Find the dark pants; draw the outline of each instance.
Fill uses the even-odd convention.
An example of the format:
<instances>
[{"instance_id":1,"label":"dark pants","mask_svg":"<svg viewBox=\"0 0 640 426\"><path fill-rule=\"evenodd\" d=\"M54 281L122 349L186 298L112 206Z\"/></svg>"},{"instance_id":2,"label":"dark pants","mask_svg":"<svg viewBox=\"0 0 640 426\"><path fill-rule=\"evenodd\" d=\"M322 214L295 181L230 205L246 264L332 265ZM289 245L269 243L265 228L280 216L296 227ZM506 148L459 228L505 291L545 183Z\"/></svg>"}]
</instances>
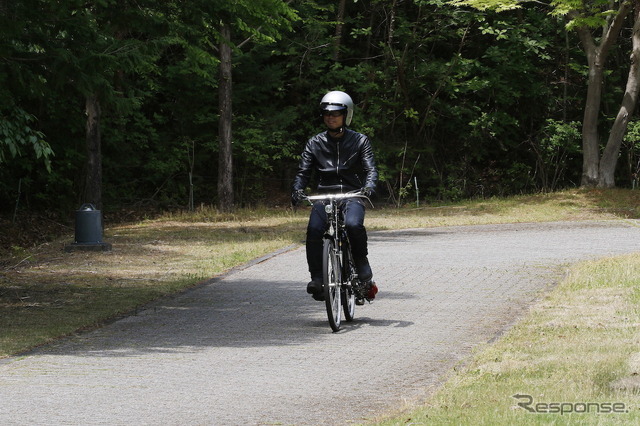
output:
<instances>
[{"instance_id":1,"label":"dark pants","mask_svg":"<svg viewBox=\"0 0 640 426\"><path fill-rule=\"evenodd\" d=\"M322 262L323 236L328 226L327 215L324 209L324 203L320 202L315 202L312 208L307 229L306 248L306 252L310 275L312 280L322 280ZM343 201L345 204L343 208L346 229L351 247L352 253L355 259L361 259L366 257L368 253L367 244L367 233L364 225L365 209L364 204L359 200L352 199Z\"/></svg>"}]
</instances>

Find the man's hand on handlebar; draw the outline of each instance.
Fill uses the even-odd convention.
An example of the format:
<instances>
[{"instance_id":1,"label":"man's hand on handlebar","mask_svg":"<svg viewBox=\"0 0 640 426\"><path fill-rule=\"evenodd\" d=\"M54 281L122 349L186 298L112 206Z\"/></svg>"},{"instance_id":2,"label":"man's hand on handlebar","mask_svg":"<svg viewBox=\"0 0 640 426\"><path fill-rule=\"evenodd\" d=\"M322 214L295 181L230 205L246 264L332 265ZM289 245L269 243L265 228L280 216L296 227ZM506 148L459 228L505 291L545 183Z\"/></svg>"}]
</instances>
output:
<instances>
[{"instance_id":1,"label":"man's hand on handlebar","mask_svg":"<svg viewBox=\"0 0 640 426\"><path fill-rule=\"evenodd\" d=\"M362 194L369 198L375 193L371 187L364 187L360 190Z\"/></svg>"},{"instance_id":2,"label":"man's hand on handlebar","mask_svg":"<svg viewBox=\"0 0 640 426\"><path fill-rule=\"evenodd\" d=\"M300 204L300 202L301 202L307 198L307 196L304 191L305 190L299 189L294 191L293 191L291 195L291 202L292 206L296 206Z\"/></svg>"}]
</instances>

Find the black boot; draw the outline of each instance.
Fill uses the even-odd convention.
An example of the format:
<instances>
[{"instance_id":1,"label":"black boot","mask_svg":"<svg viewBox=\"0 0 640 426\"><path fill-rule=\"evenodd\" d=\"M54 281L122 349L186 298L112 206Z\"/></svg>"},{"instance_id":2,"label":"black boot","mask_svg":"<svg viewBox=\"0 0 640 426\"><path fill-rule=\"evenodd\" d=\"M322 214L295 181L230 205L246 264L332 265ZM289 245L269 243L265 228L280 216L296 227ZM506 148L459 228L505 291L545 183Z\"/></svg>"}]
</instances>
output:
<instances>
[{"instance_id":1,"label":"black boot","mask_svg":"<svg viewBox=\"0 0 640 426\"><path fill-rule=\"evenodd\" d=\"M358 275L359 281L363 282L367 282L371 280L373 276L371 268L368 261L368 259L365 255L364 257L354 258L356 268Z\"/></svg>"},{"instance_id":2,"label":"black boot","mask_svg":"<svg viewBox=\"0 0 640 426\"><path fill-rule=\"evenodd\" d=\"M367 242L367 234L363 227L360 229L353 229L349 235L349 240L354 261L360 282L366 282L371 280L373 275L367 256L368 255Z\"/></svg>"},{"instance_id":3,"label":"black boot","mask_svg":"<svg viewBox=\"0 0 640 426\"><path fill-rule=\"evenodd\" d=\"M312 295L313 299L319 301L324 301L325 299L324 294L323 283L322 279L313 278L307 285L307 293Z\"/></svg>"}]
</instances>

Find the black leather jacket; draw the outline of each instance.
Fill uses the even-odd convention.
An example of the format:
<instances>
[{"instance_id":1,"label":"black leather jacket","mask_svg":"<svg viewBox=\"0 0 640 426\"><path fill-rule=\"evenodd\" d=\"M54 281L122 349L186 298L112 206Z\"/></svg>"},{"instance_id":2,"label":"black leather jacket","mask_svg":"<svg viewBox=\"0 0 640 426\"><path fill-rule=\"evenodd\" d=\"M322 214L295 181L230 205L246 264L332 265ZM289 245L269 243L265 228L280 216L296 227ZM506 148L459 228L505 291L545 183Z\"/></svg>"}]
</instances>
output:
<instances>
[{"instance_id":1,"label":"black leather jacket","mask_svg":"<svg viewBox=\"0 0 640 426\"><path fill-rule=\"evenodd\" d=\"M326 131L318 134L308 141L302 153L298 171L293 182L293 191L304 190L308 184L313 170L317 170L319 178L318 192L344 192L367 187L375 190L378 174L375 164L373 152L370 142L367 136L345 128L345 135L340 139L335 139L329 136Z\"/></svg>"}]
</instances>

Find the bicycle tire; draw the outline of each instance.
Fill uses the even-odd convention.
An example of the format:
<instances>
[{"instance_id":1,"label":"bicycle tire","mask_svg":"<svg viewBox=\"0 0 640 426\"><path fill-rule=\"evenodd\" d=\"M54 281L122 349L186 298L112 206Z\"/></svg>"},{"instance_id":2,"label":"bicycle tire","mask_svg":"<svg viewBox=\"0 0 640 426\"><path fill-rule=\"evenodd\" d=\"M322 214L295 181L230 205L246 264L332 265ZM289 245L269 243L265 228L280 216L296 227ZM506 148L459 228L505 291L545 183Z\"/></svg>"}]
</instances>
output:
<instances>
[{"instance_id":1,"label":"bicycle tire","mask_svg":"<svg viewBox=\"0 0 640 426\"><path fill-rule=\"evenodd\" d=\"M354 286L356 277L357 277L353 260L349 249L347 246L344 250L345 258L342 278L343 284L341 297L345 320L349 322L353 321L355 314L355 293Z\"/></svg>"},{"instance_id":2,"label":"bicycle tire","mask_svg":"<svg viewBox=\"0 0 640 426\"><path fill-rule=\"evenodd\" d=\"M341 270L335 248L335 242L331 239L325 239L323 246L323 279L325 298L326 309L330 326L335 333L340 329L342 305L341 300Z\"/></svg>"}]
</instances>

